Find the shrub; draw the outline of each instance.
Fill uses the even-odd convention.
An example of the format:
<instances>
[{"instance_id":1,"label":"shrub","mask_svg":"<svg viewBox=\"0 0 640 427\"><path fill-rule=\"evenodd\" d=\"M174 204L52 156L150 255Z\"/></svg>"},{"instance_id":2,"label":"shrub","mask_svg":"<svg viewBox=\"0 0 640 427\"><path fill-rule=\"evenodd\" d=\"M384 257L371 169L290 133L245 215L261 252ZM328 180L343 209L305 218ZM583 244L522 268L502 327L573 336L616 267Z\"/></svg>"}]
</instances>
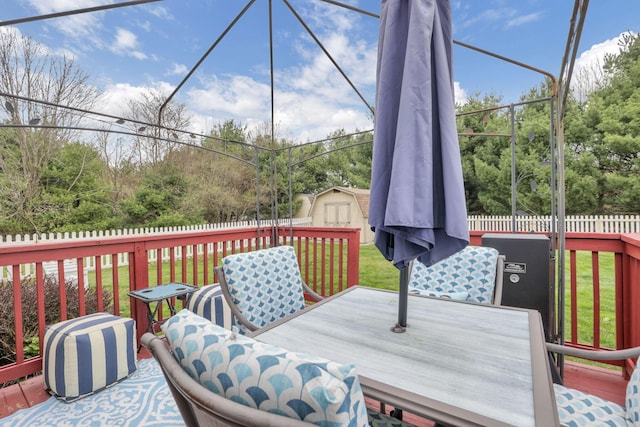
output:
<instances>
[{"instance_id":1,"label":"shrub","mask_svg":"<svg viewBox=\"0 0 640 427\"><path fill-rule=\"evenodd\" d=\"M9 281L0 281L0 312L0 367L15 362L17 344L15 334L15 323L13 283ZM35 278L27 277L21 280L21 294L24 342L18 344L24 347L26 358L38 355L38 312L37 289ZM61 320L60 303L60 297L57 277L50 275L45 275L44 282L44 289L45 321L47 325L55 323ZM67 280L65 284L67 305L67 320L79 316L78 286L76 280ZM97 294L95 288L88 288L84 290L86 315L97 312ZM107 291L103 291L102 295L104 311L112 311L112 295Z\"/></svg>"}]
</instances>

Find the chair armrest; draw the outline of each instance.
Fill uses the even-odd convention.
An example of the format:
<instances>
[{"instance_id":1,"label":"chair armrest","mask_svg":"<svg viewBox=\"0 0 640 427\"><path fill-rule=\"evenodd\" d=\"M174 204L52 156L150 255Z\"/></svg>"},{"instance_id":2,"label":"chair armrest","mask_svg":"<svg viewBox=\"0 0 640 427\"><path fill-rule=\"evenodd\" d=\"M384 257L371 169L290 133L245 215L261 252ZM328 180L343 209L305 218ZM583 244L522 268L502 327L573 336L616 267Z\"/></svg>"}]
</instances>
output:
<instances>
[{"instance_id":1,"label":"chair armrest","mask_svg":"<svg viewBox=\"0 0 640 427\"><path fill-rule=\"evenodd\" d=\"M323 300L325 297L322 296L318 294L313 290L305 283L304 282L302 283L304 292L309 294L316 302Z\"/></svg>"},{"instance_id":2,"label":"chair armrest","mask_svg":"<svg viewBox=\"0 0 640 427\"><path fill-rule=\"evenodd\" d=\"M494 293L493 305L501 305L502 294L503 292L504 270L504 267L506 256L504 255L499 255L497 260Z\"/></svg>"},{"instance_id":3,"label":"chair armrest","mask_svg":"<svg viewBox=\"0 0 640 427\"><path fill-rule=\"evenodd\" d=\"M634 347L626 349L616 350L595 350L581 349L558 344L552 343L546 343L547 352L558 353L570 356L593 360L602 360L607 361L614 360L637 359L640 355L640 347Z\"/></svg>"}]
</instances>

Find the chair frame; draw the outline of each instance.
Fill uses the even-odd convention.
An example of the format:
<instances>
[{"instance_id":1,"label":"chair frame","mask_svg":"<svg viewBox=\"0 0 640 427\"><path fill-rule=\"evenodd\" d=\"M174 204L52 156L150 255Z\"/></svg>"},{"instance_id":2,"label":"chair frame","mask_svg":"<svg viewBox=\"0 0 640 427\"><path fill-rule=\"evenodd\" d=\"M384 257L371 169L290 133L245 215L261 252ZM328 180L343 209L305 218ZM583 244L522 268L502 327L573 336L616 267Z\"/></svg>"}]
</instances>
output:
<instances>
[{"instance_id":1,"label":"chair frame","mask_svg":"<svg viewBox=\"0 0 640 427\"><path fill-rule=\"evenodd\" d=\"M553 358L552 354L569 356L596 361L607 361L632 359L636 361L640 356L640 346L616 350L600 350L577 348L551 342L545 343L549 358L550 368L555 382L563 385L563 379L560 375L559 369L556 363L556 359Z\"/></svg>"},{"instance_id":2,"label":"chair frame","mask_svg":"<svg viewBox=\"0 0 640 427\"><path fill-rule=\"evenodd\" d=\"M637 375L638 366L637 361L640 356L640 347L634 347L616 350L605 350L577 348L555 343L547 342L546 347L549 357L550 368L554 377L554 382L563 385L562 379L557 371L558 367L552 354L572 356L597 361L607 361L633 359L636 363L635 370L633 375ZM610 407L598 406L598 411L611 414L611 411L618 411L614 407L621 406L625 412L624 417L627 424L629 420L628 406L634 399L629 399L629 386L627 389L625 399L625 405L620 405L617 403L608 401L590 393L566 387L567 390L577 392L587 396L587 401L592 396L605 402L604 405L613 405ZM578 399L576 408L570 403L567 406L577 409L577 413L580 414L582 408L587 408L590 406L582 401ZM575 413L567 409L563 411L573 414ZM589 418L591 423L598 420ZM555 382L555 377L559 380ZM637 407L633 410L637 412ZM566 399L570 402L572 399ZM616 414L616 418L620 415Z\"/></svg>"},{"instance_id":3,"label":"chair frame","mask_svg":"<svg viewBox=\"0 0 640 427\"><path fill-rule=\"evenodd\" d=\"M229 289L222 266L216 266L214 270L221 288L224 297L231 310L233 317L252 332L260 329L258 326L250 322L240 311L234 302ZM303 281L302 283L303 292L309 295L316 302L323 300L325 298L318 294L313 290Z\"/></svg>"},{"instance_id":4,"label":"chair frame","mask_svg":"<svg viewBox=\"0 0 640 427\"><path fill-rule=\"evenodd\" d=\"M555 343L546 342L547 352L556 353L575 357L597 361L625 360L626 359L637 359L640 355L640 347L633 347L625 349L613 350L595 350L572 347Z\"/></svg>"},{"instance_id":5,"label":"chair frame","mask_svg":"<svg viewBox=\"0 0 640 427\"><path fill-rule=\"evenodd\" d=\"M499 253L496 268L496 279L494 289L493 301L492 304L497 306L501 305L502 295L503 291L504 273L504 268L506 260L506 256Z\"/></svg>"},{"instance_id":6,"label":"chair frame","mask_svg":"<svg viewBox=\"0 0 640 427\"><path fill-rule=\"evenodd\" d=\"M286 427L296 427L315 426L313 424L263 411L234 402L207 389L188 375L174 358L166 342L155 335L147 332L141 337L141 344L148 349L159 364L165 377L170 390L187 427L207 426L224 427L240 427L244 426L267 427L279 426Z\"/></svg>"}]
</instances>

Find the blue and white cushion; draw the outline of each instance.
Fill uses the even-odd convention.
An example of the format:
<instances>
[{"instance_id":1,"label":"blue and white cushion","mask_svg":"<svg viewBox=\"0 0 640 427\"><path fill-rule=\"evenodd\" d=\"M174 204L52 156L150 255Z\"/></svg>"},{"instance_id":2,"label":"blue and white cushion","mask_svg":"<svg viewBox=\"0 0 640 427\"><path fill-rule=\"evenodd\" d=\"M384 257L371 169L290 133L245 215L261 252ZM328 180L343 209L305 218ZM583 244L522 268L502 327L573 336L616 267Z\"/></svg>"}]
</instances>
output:
<instances>
[{"instance_id":1,"label":"blue and white cushion","mask_svg":"<svg viewBox=\"0 0 640 427\"><path fill-rule=\"evenodd\" d=\"M589 426L587 427L602 426L612 427L619 426L627 426L627 422L625 416L625 408L615 403L600 398L596 396L556 384L554 384L554 389L559 419L562 426L575 427Z\"/></svg>"},{"instance_id":2,"label":"blue and white cushion","mask_svg":"<svg viewBox=\"0 0 640 427\"><path fill-rule=\"evenodd\" d=\"M634 426L639 425L640 427L640 367L637 365L640 360L636 360L636 366L627 385L625 402L626 408L626 417L629 424Z\"/></svg>"},{"instance_id":3,"label":"blue and white cushion","mask_svg":"<svg viewBox=\"0 0 640 427\"><path fill-rule=\"evenodd\" d=\"M195 292L189 295L185 308L193 312L226 329L232 329L232 316L231 311L223 295L219 283L203 286Z\"/></svg>"},{"instance_id":4,"label":"blue and white cushion","mask_svg":"<svg viewBox=\"0 0 640 427\"><path fill-rule=\"evenodd\" d=\"M109 313L95 313L46 326L43 345L43 374L45 386L49 393L62 400L70 402L92 394L125 379L137 369L135 323L133 319L116 316Z\"/></svg>"},{"instance_id":5,"label":"blue and white cushion","mask_svg":"<svg viewBox=\"0 0 640 427\"><path fill-rule=\"evenodd\" d=\"M320 425L368 426L367 408L354 365L343 365L314 356L291 352L280 348L262 343L224 329L186 310L182 310L161 326L178 362L191 377L213 392L243 405Z\"/></svg>"},{"instance_id":6,"label":"blue and white cushion","mask_svg":"<svg viewBox=\"0 0 640 427\"><path fill-rule=\"evenodd\" d=\"M458 293L467 293L469 302L492 304L495 285L497 263L499 252L494 248L478 246L468 246L462 250L439 262L428 267L417 260L413 261L409 282L409 286L414 289L435 292L443 294L451 292Z\"/></svg>"},{"instance_id":7,"label":"blue and white cushion","mask_svg":"<svg viewBox=\"0 0 640 427\"><path fill-rule=\"evenodd\" d=\"M240 312L253 324L260 328L268 325L284 317L292 314L304 308L305 304L304 300L303 283L300 273L295 249L290 246L279 246L271 248L229 255L222 260L222 267L229 291L234 303ZM238 325L240 332L245 333L249 331L242 325Z\"/></svg>"}]
</instances>

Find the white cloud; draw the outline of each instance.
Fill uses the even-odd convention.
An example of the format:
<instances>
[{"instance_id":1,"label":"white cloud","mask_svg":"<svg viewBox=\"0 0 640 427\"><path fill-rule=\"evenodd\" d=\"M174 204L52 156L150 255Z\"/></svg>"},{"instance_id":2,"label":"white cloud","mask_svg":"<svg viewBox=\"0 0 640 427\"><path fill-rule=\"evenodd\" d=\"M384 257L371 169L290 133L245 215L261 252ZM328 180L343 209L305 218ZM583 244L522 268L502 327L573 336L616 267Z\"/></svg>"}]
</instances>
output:
<instances>
[{"instance_id":1,"label":"white cloud","mask_svg":"<svg viewBox=\"0 0 640 427\"><path fill-rule=\"evenodd\" d=\"M167 75L171 76L175 75L180 76L186 75L188 71L187 65L174 63L173 65L172 63L172 68L165 73Z\"/></svg>"},{"instance_id":2,"label":"white cloud","mask_svg":"<svg viewBox=\"0 0 640 427\"><path fill-rule=\"evenodd\" d=\"M31 39L32 46L37 47L37 55L50 55L60 57L64 57L75 60L76 58L76 52L64 47L53 48L41 43L35 39ZM0 27L0 33L11 34L13 35L18 43L22 43L24 37L28 37L22 33L19 28L11 26L6 27ZM22 46L18 46L15 51L22 51Z\"/></svg>"},{"instance_id":3,"label":"white cloud","mask_svg":"<svg viewBox=\"0 0 640 427\"><path fill-rule=\"evenodd\" d=\"M372 128L370 112L328 58L303 29L295 27L295 32L288 33L288 39L300 44L301 59L295 54L294 66L276 69L275 106L275 121L279 129L294 140L320 139L341 128L347 131ZM189 82L189 86L176 95L176 101L185 103L193 118L192 132L209 131L212 125L232 118L252 128L271 122L271 90L267 74L252 76L251 72L259 68L258 64L248 70L232 75L207 75L203 70ZM371 105L374 101L377 33L365 32L367 40L363 38L361 17L344 8L314 2L310 7L297 8L343 70L363 94ZM47 23L63 33L67 46L78 46L86 51L95 48L138 59L157 60L144 46L153 46L145 40L143 32L150 32L153 16L165 20L175 20L170 10L162 6L150 4L143 7L151 21L135 17L135 30L124 21L110 28L104 12L76 15ZM170 93L173 89L157 75L137 73L148 78L144 83L129 81L126 77L116 82L107 82L103 87L105 95L97 110L120 116L126 111L128 102L150 87ZM112 0L26 0L42 14L105 4ZM164 76L183 76L189 69L176 58L163 63ZM367 18L377 26L377 22L372 18Z\"/></svg>"},{"instance_id":4,"label":"white cloud","mask_svg":"<svg viewBox=\"0 0 640 427\"><path fill-rule=\"evenodd\" d=\"M95 46L103 46L102 42L96 35L98 30L102 28L101 20L103 16L104 12L93 12L67 16L47 21L47 24L54 27L66 36L83 42L80 46L85 49L88 49L90 45ZM110 3L109 1L101 0L28 0L28 4L37 10L41 14L46 14L98 6Z\"/></svg>"},{"instance_id":5,"label":"white cloud","mask_svg":"<svg viewBox=\"0 0 640 427\"><path fill-rule=\"evenodd\" d=\"M146 5L146 9L153 15L159 18L166 20L173 20L174 18L170 11L165 7L164 6L160 6L156 4L148 4L150 5Z\"/></svg>"},{"instance_id":6,"label":"white cloud","mask_svg":"<svg viewBox=\"0 0 640 427\"><path fill-rule=\"evenodd\" d=\"M115 50L132 49L136 47L138 43L136 35L130 31L120 28L116 28L115 43L114 48Z\"/></svg>"},{"instance_id":7,"label":"white cloud","mask_svg":"<svg viewBox=\"0 0 640 427\"><path fill-rule=\"evenodd\" d=\"M276 87L274 94L274 121L277 125L278 131L298 142L321 139L338 129L349 131L370 129L372 125L370 114L365 108L356 108L339 104L333 99L329 99L320 91L315 91ZM202 132L202 126L233 119L246 125L250 128L259 128L266 122L270 122L271 107L270 100L270 86L246 76L226 76L222 77L212 77L200 88L191 89L188 93L187 103L194 117L193 131Z\"/></svg>"},{"instance_id":8,"label":"white cloud","mask_svg":"<svg viewBox=\"0 0 640 427\"><path fill-rule=\"evenodd\" d=\"M137 26L146 32L150 32L152 29L151 22L147 20L143 22L138 22Z\"/></svg>"},{"instance_id":9,"label":"white cloud","mask_svg":"<svg viewBox=\"0 0 640 427\"><path fill-rule=\"evenodd\" d=\"M135 58L141 60L147 59L148 56L144 53L136 49L139 45L137 37L134 33L128 30L118 27L116 30L115 39L110 48L111 51L119 55L127 55Z\"/></svg>"},{"instance_id":10,"label":"white cloud","mask_svg":"<svg viewBox=\"0 0 640 427\"><path fill-rule=\"evenodd\" d=\"M54 28L65 36L69 42L73 43L74 49L85 52L96 48L101 50L106 49L121 55L127 55L137 59L147 59L148 55L136 49L138 43L137 36L130 31L122 28L116 28L115 40L108 40L108 36L105 36L105 29L103 21L105 15L105 11L94 12L77 14L45 21L45 24ZM68 11L110 4L113 0L26 0L38 13L45 14ZM170 16L164 7L149 7L148 11L154 15L169 18ZM150 21L138 22L138 26L144 31L150 32Z\"/></svg>"},{"instance_id":11,"label":"white cloud","mask_svg":"<svg viewBox=\"0 0 640 427\"><path fill-rule=\"evenodd\" d=\"M103 95L98 104L97 111L118 116L122 116L127 111L129 102L138 99L142 93L152 90L167 95L174 90L174 86L166 82L160 81L156 81L143 85L133 85L129 83L107 83L103 89Z\"/></svg>"},{"instance_id":12,"label":"white cloud","mask_svg":"<svg viewBox=\"0 0 640 427\"><path fill-rule=\"evenodd\" d=\"M517 27L528 23L537 21L542 18L542 12L536 12L524 15L518 15L513 17L507 21L507 28Z\"/></svg>"},{"instance_id":13,"label":"white cloud","mask_svg":"<svg viewBox=\"0 0 640 427\"><path fill-rule=\"evenodd\" d=\"M581 53L579 57L576 59L575 68L590 67L594 64L602 65L605 54L618 54L620 49L619 43L622 37L622 34L619 36L591 46L589 49Z\"/></svg>"},{"instance_id":14,"label":"white cloud","mask_svg":"<svg viewBox=\"0 0 640 427\"><path fill-rule=\"evenodd\" d=\"M137 97L147 89L142 86L134 86L128 83L116 83L108 85L104 89L103 96L98 104L99 106L98 111L117 116L122 116L127 110L129 102Z\"/></svg>"},{"instance_id":15,"label":"white cloud","mask_svg":"<svg viewBox=\"0 0 640 427\"><path fill-rule=\"evenodd\" d=\"M274 119L278 133L297 142L321 139L340 128L348 132L372 128L371 113L331 61L317 44L302 31L288 36L296 51L295 65L275 70L274 105ZM207 117L215 123L230 119L241 122L251 128L260 126L271 121L271 89L267 78L262 82L248 75L200 76L202 85L189 90L187 104L192 111L198 126L208 123L200 118ZM319 3L310 11L303 11L305 18L331 56L372 106L374 102L377 32L371 43L351 31L359 25L357 20L343 19L349 15L339 8L326 8Z\"/></svg>"},{"instance_id":16,"label":"white cloud","mask_svg":"<svg viewBox=\"0 0 640 427\"><path fill-rule=\"evenodd\" d=\"M7 26L5 27L0 27L0 33L3 33L7 35L12 35L19 39L23 36L22 33L19 28L12 26Z\"/></svg>"},{"instance_id":17,"label":"white cloud","mask_svg":"<svg viewBox=\"0 0 640 427\"><path fill-rule=\"evenodd\" d=\"M580 100L585 100L587 95L599 87L606 82L607 78L603 69L605 55L617 55L620 51L620 43L624 33L619 36L591 46L590 48L580 54L575 63L571 83L571 87L576 97Z\"/></svg>"},{"instance_id":18,"label":"white cloud","mask_svg":"<svg viewBox=\"0 0 640 427\"><path fill-rule=\"evenodd\" d=\"M93 7L106 4L111 2L104 0L28 0L28 3L35 8L41 13L51 13L66 10L72 10Z\"/></svg>"},{"instance_id":19,"label":"white cloud","mask_svg":"<svg viewBox=\"0 0 640 427\"><path fill-rule=\"evenodd\" d=\"M455 101L456 105L463 105L467 103L468 97L465 90L462 88L459 82L455 81L454 84L454 91Z\"/></svg>"},{"instance_id":20,"label":"white cloud","mask_svg":"<svg viewBox=\"0 0 640 427\"><path fill-rule=\"evenodd\" d=\"M465 29L480 24L484 27L502 28L509 29L533 22L538 21L544 17L544 13L540 12L535 12L523 14L518 10L513 8L500 7L496 8L488 8L479 13L474 14L466 13L462 14L461 25Z\"/></svg>"}]
</instances>

